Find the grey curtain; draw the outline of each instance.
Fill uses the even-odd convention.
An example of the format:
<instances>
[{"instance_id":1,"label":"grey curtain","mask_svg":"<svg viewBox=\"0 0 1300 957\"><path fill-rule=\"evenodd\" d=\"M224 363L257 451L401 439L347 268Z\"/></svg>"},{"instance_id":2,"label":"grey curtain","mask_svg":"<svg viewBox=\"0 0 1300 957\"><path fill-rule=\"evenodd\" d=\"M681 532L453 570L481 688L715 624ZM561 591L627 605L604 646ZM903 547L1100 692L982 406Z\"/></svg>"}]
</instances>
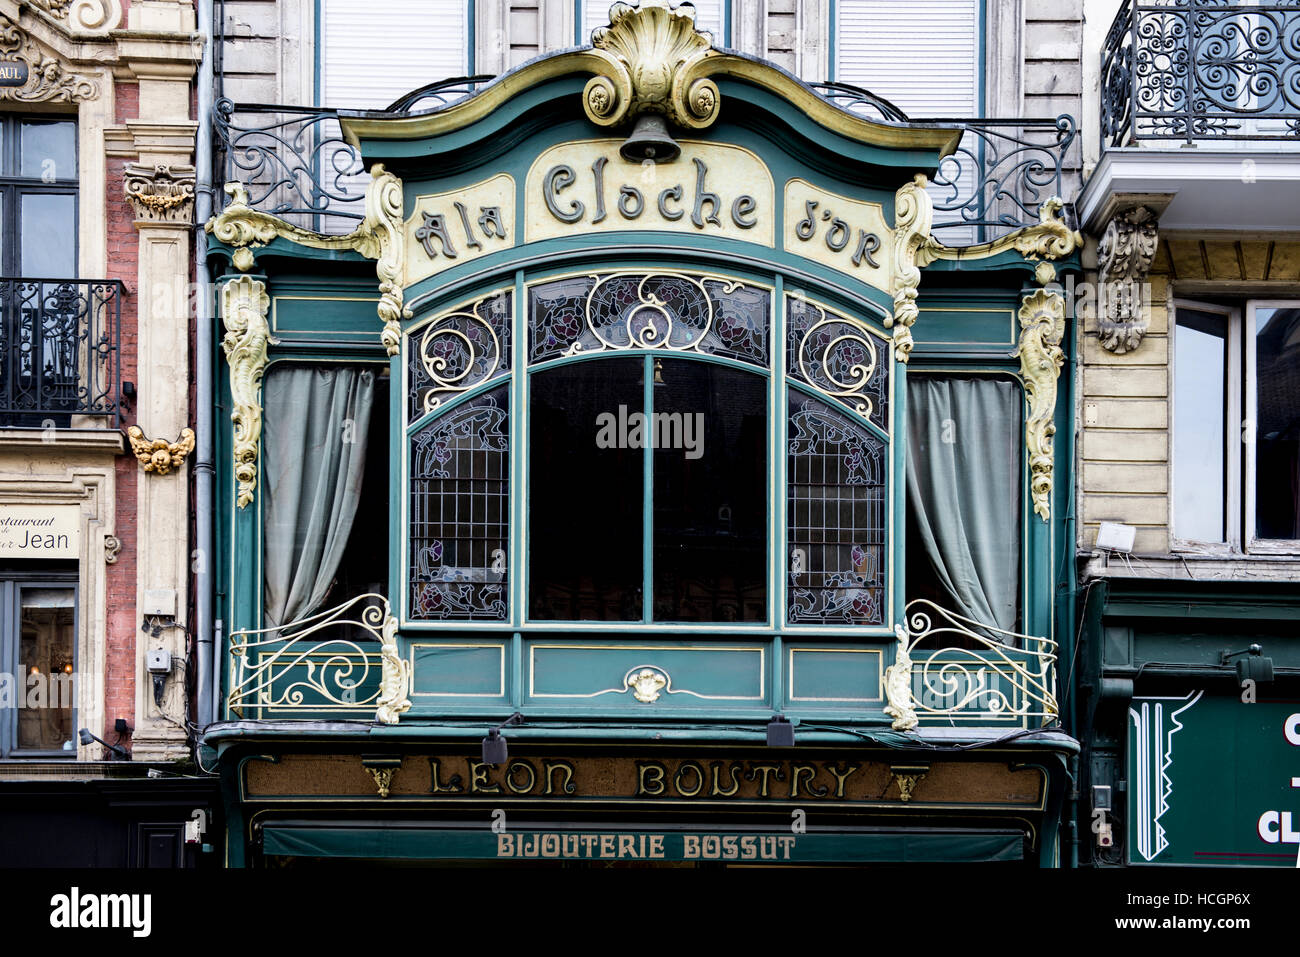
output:
<instances>
[{"instance_id":1,"label":"grey curtain","mask_svg":"<svg viewBox=\"0 0 1300 957\"><path fill-rule=\"evenodd\" d=\"M956 378L915 375L908 382L909 455L907 473L909 502L926 552L940 584L956 604L955 611L983 624L1012 631L1017 621L1020 545L1021 388L1017 382L992 378Z\"/></svg>"},{"instance_id":2,"label":"grey curtain","mask_svg":"<svg viewBox=\"0 0 1300 957\"><path fill-rule=\"evenodd\" d=\"M347 366L323 367L287 366L272 369L264 385L264 426L262 456L262 492L264 499L264 627L280 627L317 611L325 599L343 556L360 498L375 380L374 371Z\"/></svg>"}]
</instances>

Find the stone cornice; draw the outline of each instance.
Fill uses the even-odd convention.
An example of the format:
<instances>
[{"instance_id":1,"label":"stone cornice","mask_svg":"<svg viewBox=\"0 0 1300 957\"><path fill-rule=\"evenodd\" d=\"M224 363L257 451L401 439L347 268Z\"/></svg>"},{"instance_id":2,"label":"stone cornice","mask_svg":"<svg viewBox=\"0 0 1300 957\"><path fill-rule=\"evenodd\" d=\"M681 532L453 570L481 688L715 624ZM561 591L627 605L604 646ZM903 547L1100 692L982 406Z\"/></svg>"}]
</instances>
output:
<instances>
[{"instance_id":1,"label":"stone cornice","mask_svg":"<svg viewBox=\"0 0 1300 957\"><path fill-rule=\"evenodd\" d=\"M117 429L67 429L5 428L0 430L0 452L39 450L45 452L52 450L57 452L68 451L100 452L115 456L122 453L125 447L123 433Z\"/></svg>"}]
</instances>

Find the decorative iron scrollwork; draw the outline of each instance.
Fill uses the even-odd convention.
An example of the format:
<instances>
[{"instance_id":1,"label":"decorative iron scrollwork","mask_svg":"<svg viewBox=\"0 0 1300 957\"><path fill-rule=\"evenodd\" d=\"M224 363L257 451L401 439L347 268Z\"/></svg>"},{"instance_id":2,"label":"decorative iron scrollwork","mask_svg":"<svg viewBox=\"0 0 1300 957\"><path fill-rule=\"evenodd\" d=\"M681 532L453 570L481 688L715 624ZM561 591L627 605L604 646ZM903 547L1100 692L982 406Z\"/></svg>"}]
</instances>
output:
<instances>
[{"instance_id":1,"label":"decorative iron scrollwork","mask_svg":"<svg viewBox=\"0 0 1300 957\"><path fill-rule=\"evenodd\" d=\"M787 370L789 374L813 387L825 395L842 401L860 415L887 431L888 341L872 334L861 322L833 312L800 296L786 295L787 351Z\"/></svg>"},{"instance_id":2,"label":"decorative iron scrollwork","mask_svg":"<svg viewBox=\"0 0 1300 957\"><path fill-rule=\"evenodd\" d=\"M447 400L493 379L509 373L511 364L512 291L502 291L463 308L440 314L412 336L410 368L411 390L409 415L413 418L436 409Z\"/></svg>"}]
</instances>

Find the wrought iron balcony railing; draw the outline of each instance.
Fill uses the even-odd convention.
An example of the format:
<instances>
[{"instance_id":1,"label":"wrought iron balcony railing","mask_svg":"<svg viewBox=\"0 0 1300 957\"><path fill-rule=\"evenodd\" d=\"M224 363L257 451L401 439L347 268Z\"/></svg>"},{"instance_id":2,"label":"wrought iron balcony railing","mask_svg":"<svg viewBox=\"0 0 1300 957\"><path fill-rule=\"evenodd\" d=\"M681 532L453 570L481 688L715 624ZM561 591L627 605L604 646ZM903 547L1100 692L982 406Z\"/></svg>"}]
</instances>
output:
<instances>
[{"instance_id":1,"label":"wrought iron balcony railing","mask_svg":"<svg viewBox=\"0 0 1300 957\"><path fill-rule=\"evenodd\" d=\"M103 416L116 426L119 418L119 349L122 282L113 280L0 278L0 425L44 428L69 426L73 416Z\"/></svg>"},{"instance_id":2,"label":"wrought iron balcony railing","mask_svg":"<svg viewBox=\"0 0 1300 957\"><path fill-rule=\"evenodd\" d=\"M1237 141L1289 141L1300 145L1300 1L1286 0L1125 0L1109 30L1102 54L1101 95L1102 147L1132 146L1144 141L1220 142Z\"/></svg>"},{"instance_id":3,"label":"wrought iron balcony railing","mask_svg":"<svg viewBox=\"0 0 1300 957\"><path fill-rule=\"evenodd\" d=\"M937 237L953 246L989 240L1020 227L1037 223L1040 203L1053 196L1066 197L1073 184L1065 183L1075 160L1076 127L1073 118L911 120L897 107L863 89L840 83L816 84L812 89L838 106L886 122L942 123L966 128L957 153L945 159L932 182ZM241 181L249 191L249 205L319 233L343 233L355 228L362 218L364 193L369 178L356 151L342 140L337 110L236 103L224 98L216 103L212 115L218 152L218 182ZM493 80L489 76L459 77L419 89L393 103L390 112L435 111L473 94Z\"/></svg>"}]
</instances>

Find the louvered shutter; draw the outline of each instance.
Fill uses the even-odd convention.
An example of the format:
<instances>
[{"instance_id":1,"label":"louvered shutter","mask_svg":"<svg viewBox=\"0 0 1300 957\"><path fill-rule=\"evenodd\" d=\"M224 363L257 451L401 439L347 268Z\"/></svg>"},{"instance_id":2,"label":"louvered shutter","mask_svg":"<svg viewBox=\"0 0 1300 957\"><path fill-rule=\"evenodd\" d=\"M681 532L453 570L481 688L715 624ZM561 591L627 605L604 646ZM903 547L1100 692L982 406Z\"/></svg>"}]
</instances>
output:
<instances>
[{"instance_id":1,"label":"louvered shutter","mask_svg":"<svg viewBox=\"0 0 1300 957\"><path fill-rule=\"evenodd\" d=\"M836 0L835 80L864 87L895 104L912 118L944 117L973 118L982 114L980 44L982 33L979 0ZM955 179L956 194L968 198L978 179L972 156L960 153L941 168L939 178ZM947 244L971 243L977 239L974 228L940 228L936 234ZM936 205L954 202L953 184L930 188ZM936 210L935 225L960 221L958 214ZM979 146L969 135L960 148L975 152Z\"/></svg>"},{"instance_id":2,"label":"louvered shutter","mask_svg":"<svg viewBox=\"0 0 1300 957\"><path fill-rule=\"evenodd\" d=\"M468 73L468 3L464 0L322 0L321 105L337 108L382 109L404 93L438 80Z\"/></svg>"},{"instance_id":3,"label":"louvered shutter","mask_svg":"<svg viewBox=\"0 0 1300 957\"><path fill-rule=\"evenodd\" d=\"M723 8L724 0L694 0L693 4L696 11L695 22L698 30L711 33L714 47L725 46ZM590 43L591 31L595 28L608 25L608 11L616 0L583 0L583 29L579 40L584 45Z\"/></svg>"}]
</instances>

